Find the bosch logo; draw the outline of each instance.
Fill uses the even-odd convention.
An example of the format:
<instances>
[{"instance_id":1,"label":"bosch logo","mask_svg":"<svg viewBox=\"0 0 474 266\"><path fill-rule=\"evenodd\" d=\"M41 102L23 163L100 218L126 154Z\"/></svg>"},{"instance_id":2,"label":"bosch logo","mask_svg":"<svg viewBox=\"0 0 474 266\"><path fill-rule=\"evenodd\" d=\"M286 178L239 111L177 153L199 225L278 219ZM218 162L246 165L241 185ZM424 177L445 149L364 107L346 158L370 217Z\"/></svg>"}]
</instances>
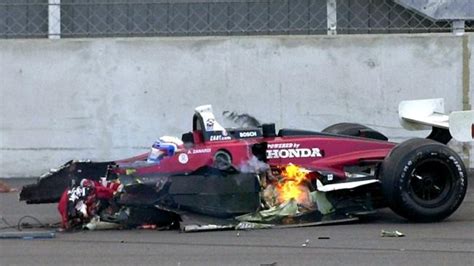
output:
<instances>
[{"instance_id":1,"label":"bosch logo","mask_svg":"<svg viewBox=\"0 0 474 266\"><path fill-rule=\"evenodd\" d=\"M257 132L255 131L249 131L247 132L240 132L239 135L241 138L253 137L256 137L257 136Z\"/></svg>"}]
</instances>

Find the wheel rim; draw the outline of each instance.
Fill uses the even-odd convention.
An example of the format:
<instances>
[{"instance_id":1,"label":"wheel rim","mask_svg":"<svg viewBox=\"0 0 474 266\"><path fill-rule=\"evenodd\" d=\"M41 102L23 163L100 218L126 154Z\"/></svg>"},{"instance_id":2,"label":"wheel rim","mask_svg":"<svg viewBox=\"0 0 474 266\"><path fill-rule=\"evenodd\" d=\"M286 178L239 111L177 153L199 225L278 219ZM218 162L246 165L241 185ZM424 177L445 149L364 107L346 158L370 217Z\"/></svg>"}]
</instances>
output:
<instances>
[{"instance_id":1,"label":"wheel rim","mask_svg":"<svg viewBox=\"0 0 474 266\"><path fill-rule=\"evenodd\" d=\"M422 206L431 208L439 206L446 202L450 197L453 186L454 178L454 174L446 161L435 159L429 159L418 163L413 171L412 171L408 182L409 192L413 200Z\"/></svg>"},{"instance_id":2,"label":"wheel rim","mask_svg":"<svg viewBox=\"0 0 474 266\"><path fill-rule=\"evenodd\" d=\"M231 165L232 157L231 159L231 155L224 151L219 151L215 154L214 159L214 164L216 168L223 170L228 169Z\"/></svg>"}]
</instances>

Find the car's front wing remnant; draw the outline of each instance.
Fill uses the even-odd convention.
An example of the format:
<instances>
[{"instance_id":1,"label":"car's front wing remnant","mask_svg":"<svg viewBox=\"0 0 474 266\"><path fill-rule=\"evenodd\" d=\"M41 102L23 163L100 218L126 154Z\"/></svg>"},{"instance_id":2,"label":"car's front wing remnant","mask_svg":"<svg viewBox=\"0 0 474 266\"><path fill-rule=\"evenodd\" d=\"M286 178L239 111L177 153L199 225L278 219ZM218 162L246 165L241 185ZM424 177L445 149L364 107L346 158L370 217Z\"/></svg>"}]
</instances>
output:
<instances>
[{"instance_id":1,"label":"car's front wing remnant","mask_svg":"<svg viewBox=\"0 0 474 266\"><path fill-rule=\"evenodd\" d=\"M24 186L20 193L20 200L25 201L29 204L46 203L51 203L58 202L63 191L75 184L79 184L82 179L89 179L98 181L100 177L106 175L108 167L114 164L114 162L102 162L80 161L69 161L59 168L57 169L53 169L39 177L37 183Z\"/></svg>"}]
</instances>

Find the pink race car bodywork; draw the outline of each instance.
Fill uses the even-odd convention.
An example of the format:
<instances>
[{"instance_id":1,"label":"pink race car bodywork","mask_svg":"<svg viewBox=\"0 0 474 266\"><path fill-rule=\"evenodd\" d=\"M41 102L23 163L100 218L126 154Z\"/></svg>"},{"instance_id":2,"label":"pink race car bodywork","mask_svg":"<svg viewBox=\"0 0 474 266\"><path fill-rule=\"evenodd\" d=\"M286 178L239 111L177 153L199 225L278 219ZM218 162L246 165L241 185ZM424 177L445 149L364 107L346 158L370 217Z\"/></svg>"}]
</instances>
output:
<instances>
[{"instance_id":1,"label":"pink race car bodywork","mask_svg":"<svg viewBox=\"0 0 474 266\"><path fill-rule=\"evenodd\" d=\"M332 206L319 213L317 219L323 219L324 215L335 214L347 217L371 212L376 208L388 206L401 215L414 221L436 221L444 219L458 208L466 193L467 173L460 157L445 145L452 137L447 129L434 127L429 139L412 139L400 144L389 142L387 137L372 129L358 124L344 123L332 125L321 132L290 129L282 129L277 132L274 124L266 124L243 128L224 128L215 119L211 106L199 106L194 114L192 131L182 135L181 139L165 136L153 144L151 151L131 158L108 162L70 161L59 169L48 173L39 178L38 183L24 186L19 198L29 203L57 202L64 191L81 183L83 179L119 182L125 185L123 206L138 204L145 206L161 206L174 209L173 216L181 208L206 215L231 217L258 209L269 185L281 189L282 182L288 182L285 172L286 166L295 165L305 173L305 187L308 198L312 191L317 198L312 204Z\"/></svg>"},{"instance_id":2,"label":"pink race car bodywork","mask_svg":"<svg viewBox=\"0 0 474 266\"><path fill-rule=\"evenodd\" d=\"M203 141L198 135L202 132L196 131L192 133L195 138L193 146L173 156L164 158L159 164L151 164L135 168L137 175L150 174L158 172L163 173L191 172L204 165L212 166L217 152L224 152L230 155L232 165L241 165L250 159L252 155L251 146L258 143L267 143L267 164L272 165L285 165L291 163L310 169L328 171L344 179L344 167L364 163L381 162L396 144L385 141L353 137L332 136L327 134L300 136L287 136L261 137L215 141ZM132 158L118 161L119 165L147 159L149 153L145 153ZM186 162L180 162L180 154L186 154ZM124 173L124 169L118 168L117 173Z\"/></svg>"}]
</instances>

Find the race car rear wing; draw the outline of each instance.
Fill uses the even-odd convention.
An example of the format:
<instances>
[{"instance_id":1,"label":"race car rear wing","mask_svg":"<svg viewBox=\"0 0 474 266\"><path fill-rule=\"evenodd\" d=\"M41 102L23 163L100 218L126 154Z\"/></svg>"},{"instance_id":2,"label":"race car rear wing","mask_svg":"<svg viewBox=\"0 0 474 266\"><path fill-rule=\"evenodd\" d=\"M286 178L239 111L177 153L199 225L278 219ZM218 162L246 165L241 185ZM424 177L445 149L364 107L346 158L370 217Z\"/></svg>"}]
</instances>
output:
<instances>
[{"instance_id":1,"label":"race car rear wing","mask_svg":"<svg viewBox=\"0 0 474 266\"><path fill-rule=\"evenodd\" d=\"M465 142L474 140L474 111L458 111L450 113L449 115L445 114L444 99L440 98L436 99L412 100L399 102L399 115L400 121L403 127L409 130L419 130L428 129L432 126L432 131L428 138L436 140L443 143L447 143L452 138Z\"/></svg>"}]
</instances>

